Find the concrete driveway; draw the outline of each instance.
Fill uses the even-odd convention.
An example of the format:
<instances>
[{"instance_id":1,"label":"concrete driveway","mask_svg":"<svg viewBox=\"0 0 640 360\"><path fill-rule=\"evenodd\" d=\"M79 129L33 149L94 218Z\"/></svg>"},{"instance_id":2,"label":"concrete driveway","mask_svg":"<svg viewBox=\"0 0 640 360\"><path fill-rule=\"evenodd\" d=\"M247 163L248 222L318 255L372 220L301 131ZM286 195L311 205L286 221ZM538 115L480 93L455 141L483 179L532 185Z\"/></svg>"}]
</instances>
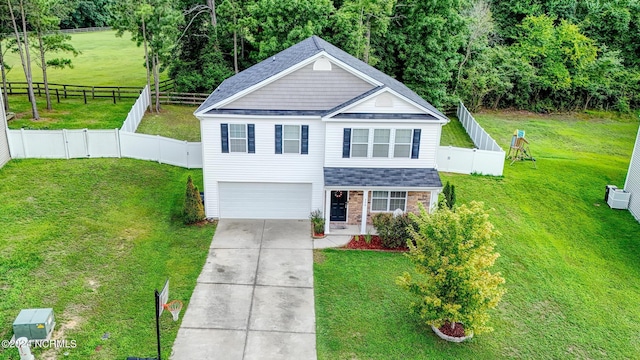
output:
<instances>
[{"instance_id":1,"label":"concrete driveway","mask_svg":"<svg viewBox=\"0 0 640 360\"><path fill-rule=\"evenodd\" d=\"M218 225L206 263L199 277L174 344L171 359L175 360L210 359L214 360L255 359L316 359L315 314L314 307L312 241L309 220L221 220Z\"/></svg>"}]
</instances>

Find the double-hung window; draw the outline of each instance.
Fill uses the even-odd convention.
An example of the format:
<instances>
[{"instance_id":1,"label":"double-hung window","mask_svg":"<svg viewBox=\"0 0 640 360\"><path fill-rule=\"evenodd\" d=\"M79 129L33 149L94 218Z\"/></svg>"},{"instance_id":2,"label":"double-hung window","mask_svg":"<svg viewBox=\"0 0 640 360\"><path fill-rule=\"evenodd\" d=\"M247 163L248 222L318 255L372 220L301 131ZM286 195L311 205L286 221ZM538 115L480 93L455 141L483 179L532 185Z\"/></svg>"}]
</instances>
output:
<instances>
[{"instance_id":1,"label":"double-hung window","mask_svg":"<svg viewBox=\"0 0 640 360\"><path fill-rule=\"evenodd\" d=\"M294 153L299 154L300 152L301 136L300 138L301 133L299 125L283 125L283 153Z\"/></svg>"},{"instance_id":2,"label":"double-hung window","mask_svg":"<svg viewBox=\"0 0 640 360\"><path fill-rule=\"evenodd\" d=\"M392 212L398 209L405 211L406 209L407 192L401 191L373 191L372 197L371 208L371 212Z\"/></svg>"},{"instance_id":3,"label":"double-hung window","mask_svg":"<svg viewBox=\"0 0 640 360\"><path fill-rule=\"evenodd\" d=\"M395 136L394 153L393 157L398 158L406 158L410 157L411 153L412 137L412 129L395 129Z\"/></svg>"},{"instance_id":4,"label":"double-hung window","mask_svg":"<svg viewBox=\"0 0 640 360\"><path fill-rule=\"evenodd\" d=\"M369 139L369 129L353 129L352 135L351 146L351 157L368 157Z\"/></svg>"},{"instance_id":5,"label":"double-hung window","mask_svg":"<svg viewBox=\"0 0 640 360\"><path fill-rule=\"evenodd\" d=\"M229 146L230 152L247 152L247 130L245 124L229 124Z\"/></svg>"},{"instance_id":6,"label":"double-hung window","mask_svg":"<svg viewBox=\"0 0 640 360\"><path fill-rule=\"evenodd\" d=\"M309 125L285 125L277 124L275 127L275 154L301 154L305 155L309 153Z\"/></svg>"},{"instance_id":7,"label":"double-hung window","mask_svg":"<svg viewBox=\"0 0 640 360\"><path fill-rule=\"evenodd\" d=\"M229 124L229 150L232 152L247 152L247 126L244 124Z\"/></svg>"},{"instance_id":8,"label":"double-hung window","mask_svg":"<svg viewBox=\"0 0 640 360\"><path fill-rule=\"evenodd\" d=\"M374 129L373 146L373 150L372 157L389 157L390 139L391 133L391 129Z\"/></svg>"},{"instance_id":9,"label":"double-hung window","mask_svg":"<svg viewBox=\"0 0 640 360\"><path fill-rule=\"evenodd\" d=\"M236 124L220 123L221 147L221 153L255 153L255 124Z\"/></svg>"}]
</instances>

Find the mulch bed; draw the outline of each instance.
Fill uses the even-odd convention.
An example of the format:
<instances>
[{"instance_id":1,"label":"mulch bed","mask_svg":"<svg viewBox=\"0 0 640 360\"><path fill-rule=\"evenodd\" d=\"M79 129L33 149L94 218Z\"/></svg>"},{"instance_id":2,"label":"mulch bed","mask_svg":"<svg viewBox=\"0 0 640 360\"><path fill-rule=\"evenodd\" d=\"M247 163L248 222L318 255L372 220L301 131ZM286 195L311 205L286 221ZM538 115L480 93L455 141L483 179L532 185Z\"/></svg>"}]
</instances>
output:
<instances>
[{"instance_id":1,"label":"mulch bed","mask_svg":"<svg viewBox=\"0 0 640 360\"><path fill-rule=\"evenodd\" d=\"M464 337L465 333L463 325L459 323L455 323L454 329L451 328L451 324L449 322L445 322L439 329L440 331L446 335L454 337Z\"/></svg>"},{"instance_id":2,"label":"mulch bed","mask_svg":"<svg viewBox=\"0 0 640 360\"><path fill-rule=\"evenodd\" d=\"M403 247L392 249L383 246L382 242L379 236L375 235L371 235L371 242L367 243L364 235L357 235L353 236L349 243L342 247L347 249L368 250L388 251L399 252L404 252L408 251L408 247Z\"/></svg>"}]
</instances>

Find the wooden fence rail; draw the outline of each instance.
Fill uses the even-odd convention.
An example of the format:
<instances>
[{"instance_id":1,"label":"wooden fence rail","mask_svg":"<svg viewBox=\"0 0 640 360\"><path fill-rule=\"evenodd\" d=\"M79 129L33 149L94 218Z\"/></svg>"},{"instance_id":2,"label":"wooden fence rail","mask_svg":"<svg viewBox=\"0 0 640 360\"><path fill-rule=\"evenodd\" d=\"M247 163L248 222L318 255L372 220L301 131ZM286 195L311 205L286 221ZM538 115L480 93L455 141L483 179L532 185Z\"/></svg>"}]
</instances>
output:
<instances>
[{"instance_id":1,"label":"wooden fence rail","mask_svg":"<svg viewBox=\"0 0 640 360\"><path fill-rule=\"evenodd\" d=\"M161 92L159 96L160 102L164 104L172 104L195 105L199 105L203 103L210 94L196 93L190 93L168 92ZM155 102L155 94L152 93L152 97Z\"/></svg>"},{"instance_id":2,"label":"wooden fence rail","mask_svg":"<svg viewBox=\"0 0 640 360\"><path fill-rule=\"evenodd\" d=\"M137 98L142 90L142 88L125 86L92 86L65 84L49 83L49 88L51 96L56 98L59 104L60 98L77 97L84 98L85 104L88 98L94 99L97 98L112 98L114 102L118 99L129 98ZM28 95L28 84L25 82L7 82L7 86L6 91L8 95ZM45 87L43 82L34 82L33 85L34 94L37 96L43 96L45 92Z\"/></svg>"},{"instance_id":3,"label":"wooden fence rail","mask_svg":"<svg viewBox=\"0 0 640 360\"><path fill-rule=\"evenodd\" d=\"M67 84L49 83L50 95L60 104L60 99L73 98L83 98L86 105L88 99L105 98L113 99L114 104L117 100L124 99L130 99L139 98L142 88L127 86L92 86ZM175 83L172 79L160 81L160 93L159 98L161 103L166 104L200 105L210 95L205 93L185 93L175 92ZM26 82L7 82L7 95L28 95L28 87ZM33 82L35 96L43 96L45 92L44 82ZM155 102L155 94L152 90L152 97Z\"/></svg>"},{"instance_id":4,"label":"wooden fence rail","mask_svg":"<svg viewBox=\"0 0 640 360\"><path fill-rule=\"evenodd\" d=\"M176 89L175 85L175 81L172 79L168 79L166 80L160 81L159 84L160 92L175 91Z\"/></svg>"}]
</instances>

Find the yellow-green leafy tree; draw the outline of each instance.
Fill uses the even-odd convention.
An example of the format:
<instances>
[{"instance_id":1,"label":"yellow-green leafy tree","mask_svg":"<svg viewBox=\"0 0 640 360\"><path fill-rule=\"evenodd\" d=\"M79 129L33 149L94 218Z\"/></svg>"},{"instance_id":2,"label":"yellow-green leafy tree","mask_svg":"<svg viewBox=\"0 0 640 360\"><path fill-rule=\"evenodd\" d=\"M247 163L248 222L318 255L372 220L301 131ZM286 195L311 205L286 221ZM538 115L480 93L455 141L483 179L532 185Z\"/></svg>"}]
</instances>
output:
<instances>
[{"instance_id":1,"label":"yellow-green leafy tree","mask_svg":"<svg viewBox=\"0 0 640 360\"><path fill-rule=\"evenodd\" d=\"M503 285L505 281L499 272L494 274L489 271L499 256L494 250L494 240L499 234L489 220L489 216L480 201L457 207L455 211L445 207L440 209L429 215L422 206L419 215L411 215L418 229L410 229L412 240L408 242L410 250L407 255L415 266L418 276L412 276L406 272L397 279L397 283L418 298L412 304L412 309L428 324L438 328L448 322L452 327L457 323L462 323L466 334L472 333L477 334L494 330L487 325L489 318L488 310L496 307L505 292Z\"/></svg>"}]
</instances>

